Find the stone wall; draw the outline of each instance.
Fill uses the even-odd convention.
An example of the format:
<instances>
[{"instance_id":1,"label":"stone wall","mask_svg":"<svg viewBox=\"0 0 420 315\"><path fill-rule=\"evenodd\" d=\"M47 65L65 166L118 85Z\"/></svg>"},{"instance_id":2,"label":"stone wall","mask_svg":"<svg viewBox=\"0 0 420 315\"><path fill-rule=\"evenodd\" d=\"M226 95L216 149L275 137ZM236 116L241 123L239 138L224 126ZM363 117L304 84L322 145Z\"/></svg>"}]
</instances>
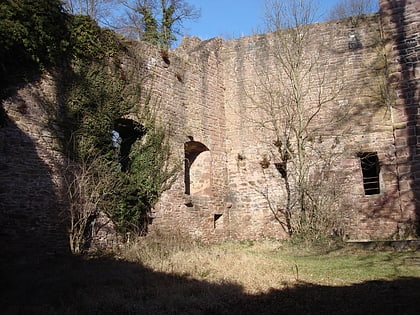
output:
<instances>
[{"instance_id":1,"label":"stone wall","mask_svg":"<svg viewBox=\"0 0 420 315\"><path fill-rule=\"evenodd\" d=\"M267 237L282 238L285 234L272 212L273 201L284 202L284 180L275 165L278 161L273 153L273 134L257 124L262 112L254 104L264 102L264 96L258 89L262 82L261 70L271 79L282 74L270 48L274 40L272 33L224 41L218 38L202 41L196 38L188 38L165 59L158 50L140 44L135 51L144 58L144 69L148 74L154 104L158 107L160 121L168 127L173 150L173 162L180 164L180 173L171 189L165 192L154 210L150 232L177 230L208 241L215 241L229 238L244 239ZM418 140L419 68L419 1L380 0L380 15L370 15L354 27L347 19L311 25L308 60L318 56L317 73L324 75L324 95L331 96L310 126L311 141L308 151L313 163L321 167L320 157L334 157L324 181L341 192L336 202L345 226L344 231L349 239L369 239L406 237L411 221L419 221L418 197L420 176ZM66 221L61 214L67 210L62 194L64 188L61 176L65 161L58 150L56 127L49 125L51 115L57 115L59 101L53 77L46 76L38 82L19 90L15 96L2 103L9 120L0 130L0 245L12 251L40 248L43 253L67 250ZM374 153L378 157L380 194L365 195L361 158L365 153ZM110 225L101 226L107 218L102 218L95 230L99 246L114 247L118 239ZM349 47L349 41L355 34L359 45L354 49ZM125 66L129 72L134 66L128 60Z\"/></svg>"},{"instance_id":2,"label":"stone wall","mask_svg":"<svg viewBox=\"0 0 420 315\"><path fill-rule=\"evenodd\" d=\"M351 239L366 239L396 237L399 228L418 218L414 188L411 177L413 166L411 148L416 140L414 127L409 127L417 114L418 90L411 81L410 87L401 88L408 93L416 93L416 97L405 95L413 105L409 111L406 104L394 106L394 89L400 87L395 75L404 75L409 69L398 70L399 62L395 62L395 44L389 44L403 34L411 39L404 39L404 44L409 41L411 58L418 58L418 21L416 3L392 1L394 10L389 12L388 1L381 1L381 14L366 17L355 27L348 19L312 25L309 51L320 54L319 72L326 73L324 89L334 95L317 116L311 130L317 148L327 152L333 147L335 159L331 170L334 175L334 184L342 186L339 203L346 236ZM255 110L255 101L248 96L261 82L261 68L272 76L279 71L269 48L274 39L272 33L224 41L214 39L202 42L189 37L173 54L178 57L185 79L182 95L168 97L171 102L185 104L185 120L182 133L205 145L208 150L194 160L195 172L190 170L189 179L201 181L207 188L182 196L186 184L181 177L175 186L164 195L156 210L155 228L169 229L175 227L206 239L216 240L221 237L244 238L281 237L285 235L272 213L267 194L278 200L285 198L283 181L275 167L275 156L265 169L259 163L266 157L271 157L270 144L273 135L258 127L253 119L259 115ZM375 153L379 161L379 194L365 195L360 157L365 153ZM403 14L405 29L395 27L388 17ZM357 35L358 49L349 49L349 41L352 34ZM417 75L416 62L411 62L408 67ZM183 142L177 142L175 146L182 147Z\"/></svg>"},{"instance_id":3,"label":"stone wall","mask_svg":"<svg viewBox=\"0 0 420 315\"><path fill-rule=\"evenodd\" d=\"M183 42L182 47L176 51L170 53L170 64L156 64L152 71L154 77L161 78L154 81L154 92L160 98L161 116L162 123L167 124L172 134L172 141L175 154L174 163L180 163L182 170L171 190L164 194L155 210L155 218L151 227L163 230L178 229L201 238L217 239L226 237L226 230L213 228L215 215L225 214L225 197L227 189L225 134L226 124L225 120L223 72L223 65L220 59L220 52L223 42L219 39L202 42L194 37ZM153 57L159 60L159 54ZM219 224L224 219L220 217Z\"/></svg>"},{"instance_id":4,"label":"stone wall","mask_svg":"<svg viewBox=\"0 0 420 315\"><path fill-rule=\"evenodd\" d=\"M380 10L383 28L387 39L387 45L389 52L388 58L390 65L388 80L395 97L395 101L393 109L394 119L394 130L396 159L398 180L398 196L400 200L401 213L399 226L401 230L407 229L407 223L419 220L420 215L419 202L420 198L419 147L419 123L418 119L420 99L420 70L419 66L420 56L420 17L418 13L420 9L420 1L410 0L396 0L392 1L380 1Z\"/></svg>"},{"instance_id":5,"label":"stone wall","mask_svg":"<svg viewBox=\"0 0 420 315\"><path fill-rule=\"evenodd\" d=\"M348 221L346 232L350 238L360 237L362 233L371 233L364 229L359 230L360 223L359 210L363 209L366 202L374 204L389 193L389 187L383 187L383 193L379 196L364 196L358 152L378 152L383 163L390 164L384 155L392 144L392 132L390 117L383 106L374 103L371 96L375 80L370 79L369 65L376 57L376 45L379 35L378 16L372 16L355 28L349 26L346 20L312 25L306 47L314 59L312 66L317 68L316 73L322 73L323 78L322 89L326 91L325 100L331 96L331 100L323 104L310 127L310 133L314 140L307 144L324 151L326 155L336 155L334 165L338 184L348 186L340 197L352 208L342 207L343 218ZM267 200L268 193L275 196L272 200L285 198L283 180L274 165L274 159L265 170L258 163L266 156L272 156L270 148L276 137L266 128L261 128L252 121L252 117L261 117L261 114L251 108L256 107L263 107L264 97L255 92L252 100L244 95L261 85L267 85L265 77L280 71L276 58L269 54L270 48L276 40L272 33L255 37L243 38L225 43L225 78L226 90L231 92L226 99L226 115L231 123L226 136L230 144L228 156L230 184L230 193L236 196L237 201L232 209L232 216L235 221L234 226L244 226L236 231L238 237L281 236L281 230L273 216ZM349 34L352 30L356 32L361 45L359 49L348 49ZM286 87L270 84L270 89L274 91ZM305 111L314 108L311 104L305 104ZM274 81L285 81L284 77L274 77ZM312 97L308 96L305 101L309 102ZM238 162L238 156L242 156L242 160ZM334 146L334 152L328 152ZM384 168L382 175L386 176ZM259 71L262 66L265 70ZM252 113L251 118L247 113Z\"/></svg>"},{"instance_id":6,"label":"stone wall","mask_svg":"<svg viewBox=\"0 0 420 315\"><path fill-rule=\"evenodd\" d=\"M0 246L2 250L2 258L6 259L11 255L18 253L22 259L34 259L33 257L43 257L51 255L68 253L67 218L65 203L62 196L64 159L60 151L57 135L53 132L49 123L51 116L57 108L56 79L46 74L38 83L31 84L19 89L13 97L3 102L3 108L8 117L5 125L0 128Z\"/></svg>"}]
</instances>

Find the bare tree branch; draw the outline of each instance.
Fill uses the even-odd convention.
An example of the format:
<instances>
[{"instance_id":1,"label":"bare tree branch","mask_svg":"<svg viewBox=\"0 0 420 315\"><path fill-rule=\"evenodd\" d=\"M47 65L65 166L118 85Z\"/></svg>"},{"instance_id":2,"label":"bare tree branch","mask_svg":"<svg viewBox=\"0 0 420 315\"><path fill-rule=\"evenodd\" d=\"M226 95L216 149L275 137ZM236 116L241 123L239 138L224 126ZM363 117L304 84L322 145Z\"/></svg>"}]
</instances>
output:
<instances>
[{"instance_id":1,"label":"bare tree branch","mask_svg":"<svg viewBox=\"0 0 420 315\"><path fill-rule=\"evenodd\" d=\"M318 171L329 172L338 155L335 145L331 145L330 151L323 146L319 150L313 140L313 136L320 127L319 118L325 107L332 102L341 90L340 79L331 77L321 44L315 41L315 36L312 24L316 17L316 8L311 0L292 0L288 1L268 0L266 4L266 21L268 33L265 41L269 54L266 63L262 64L257 56L254 65L256 75L252 89L245 87L245 94L252 105L252 110L246 114L248 120L267 131L264 135L268 150L271 154L284 185L283 196L276 195L269 187L259 189L260 194L265 198L271 211L284 230L290 235L304 231L308 228L326 231L323 226L315 226L319 224L339 224L333 215L329 218L327 213L337 213L330 211L337 203L337 187L330 187L330 182L323 182L324 174Z\"/></svg>"}]
</instances>

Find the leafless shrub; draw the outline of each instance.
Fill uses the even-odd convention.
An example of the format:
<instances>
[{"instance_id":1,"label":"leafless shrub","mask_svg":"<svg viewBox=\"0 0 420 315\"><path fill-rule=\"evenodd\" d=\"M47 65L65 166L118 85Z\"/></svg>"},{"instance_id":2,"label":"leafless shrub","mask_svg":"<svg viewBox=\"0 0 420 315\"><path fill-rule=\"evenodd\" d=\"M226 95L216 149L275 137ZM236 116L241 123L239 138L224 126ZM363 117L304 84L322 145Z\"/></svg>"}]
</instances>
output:
<instances>
[{"instance_id":1,"label":"leafless shrub","mask_svg":"<svg viewBox=\"0 0 420 315\"><path fill-rule=\"evenodd\" d=\"M112 207L112 194L119 184L118 176L112 170L117 170L117 166L103 158L98 156L89 160L89 162L85 161L78 164L72 163L67 166L65 179L67 188L67 193L69 204L69 214L70 218L69 237L70 248L73 253L80 254L91 239L93 232L93 224L99 212L103 211L107 212L107 208Z\"/></svg>"},{"instance_id":2,"label":"leafless shrub","mask_svg":"<svg viewBox=\"0 0 420 315\"><path fill-rule=\"evenodd\" d=\"M325 180L331 173L340 151L336 143L332 143L330 150L326 144L315 143L314 136L322 133L319 123L324 111L328 109L343 87L340 79L329 74L322 44L315 41L311 24L314 20L316 12L313 1L309 0L302 1L296 0L291 1L267 0L266 20L267 28L271 32L267 37L267 44L270 62L265 65L257 60L254 65L255 79L253 86L244 87L251 106L247 118L258 128L264 131L260 138L266 145L267 151L277 170L278 183L276 187L260 187L256 188L265 198L276 219L289 236L299 235L309 238L316 238L323 234L329 234L339 226L339 217L335 216L339 192L335 190L336 186L330 181ZM267 164L260 163L263 168L269 168Z\"/></svg>"}]
</instances>

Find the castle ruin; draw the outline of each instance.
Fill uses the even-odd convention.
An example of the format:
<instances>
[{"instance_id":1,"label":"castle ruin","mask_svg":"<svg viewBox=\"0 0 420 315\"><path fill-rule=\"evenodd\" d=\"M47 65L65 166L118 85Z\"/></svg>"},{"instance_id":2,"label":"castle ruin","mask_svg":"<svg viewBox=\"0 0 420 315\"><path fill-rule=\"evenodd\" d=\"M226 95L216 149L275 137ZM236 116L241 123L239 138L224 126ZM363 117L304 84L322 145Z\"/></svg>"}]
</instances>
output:
<instances>
[{"instance_id":1,"label":"castle ruin","mask_svg":"<svg viewBox=\"0 0 420 315\"><path fill-rule=\"evenodd\" d=\"M413 0L380 0L380 13L366 17L356 26L345 20L311 24L309 50L318 55L317 73L324 73L322 90L333 97L327 99L314 118L309 131L313 165L332 157L329 167L330 176L319 179L319 189L339 188L338 203L343 224L343 234L347 239L358 240L408 237L411 226L420 220L420 133L419 118L420 2ZM277 70L276 60L272 53L273 34L262 34L232 40L185 38L179 48L169 52L170 64L162 60L159 51L151 51L147 58L149 70L154 75L154 90L161 102L161 120L170 126L172 146L179 160L184 161L182 170L170 190L165 192L153 211L153 222L149 228L151 232L159 230L175 230L209 241L233 239L282 238L287 236L273 212L282 206L275 203L285 198L281 161L273 153L274 134L261 126L261 108L256 105L264 102L264 96L259 89L264 75L274 79ZM61 212L59 200L54 199L54 187L60 184L59 154L54 150L54 142L49 131L40 127L35 118L43 117L35 108L26 108L29 99L33 100L42 90L42 83L29 95L19 95L4 102L4 108L14 124L0 128L1 231L10 238L17 237L26 239L27 247L40 240L58 240L62 245L61 223L54 216ZM97 241L106 243L109 236L104 230L97 230ZM322 163L318 173L312 176L322 176ZM41 180L32 181L33 176L40 176Z\"/></svg>"}]
</instances>

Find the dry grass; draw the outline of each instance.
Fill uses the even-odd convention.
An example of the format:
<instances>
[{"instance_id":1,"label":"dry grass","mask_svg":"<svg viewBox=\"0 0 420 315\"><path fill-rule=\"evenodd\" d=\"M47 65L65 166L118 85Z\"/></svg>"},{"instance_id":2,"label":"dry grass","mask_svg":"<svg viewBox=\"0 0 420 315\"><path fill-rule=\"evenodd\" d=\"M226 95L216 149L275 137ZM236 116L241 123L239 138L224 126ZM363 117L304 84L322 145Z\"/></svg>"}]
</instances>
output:
<instances>
[{"instance_id":1,"label":"dry grass","mask_svg":"<svg viewBox=\"0 0 420 315\"><path fill-rule=\"evenodd\" d=\"M132 262L140 262L155 271L188 277L192 279L203 280L212 283L233 283L242 287L245 293L250 294L265 293L272 289L280 289L296 280L294 265L289 262L280 260L273 260L273 254L277 251L278 243L272 242L231 242L215 245L207 245L195 243L186 239L178 238L178 242L172 242L172 238L165 237L159 241L141 239L124 250L121 256Z\"/></svg>"},{"instance_id":2,"label":"dry grass","mask_svg":"<svg viewBox=\"0 0 420 315\"><path fill-rule=\"evenodd\" d=\"M200 244L179 235L160 235L155 238L146 238L140 239L126 248L121 254L124 259L133 262L139 262L157 272L167 273L199 280L205 280L211 283L233 283L242 287L244 292L248 294L259 294L292 286L300 282L304 282L335 286L344 285L350 285L364 281L381 279L392 280L399 277L420 277L420 265L406 263L407 259L411 261L420 260L420 254L416 252L396 252L389 249L384 251L368 251L352 248L335 248L331 247L319 249L295 246L287 242L266 240L260 241L235 241L211 245Z\"/></svg>"},{"instance_id":3,"label":"dry grass","mask_svg":"<svg viewBox=\"0 0 420 315\"><path fill-rule=\"evenodd\" d=\"M1 263L0 314L212 314L322 314L360 314L368 312L375 314L417 314L417 302L420 297L420 252L368 251L351 249L317 252L307 248L298 248L289 244L272 241L245 241L206 245L178 235L157 235L153 237L142 238L127 246L116 256L79 257L75 256L59 257L36 261L28 257L22 257L18 260L5 260Z\"/></svg>"}]
</instances>

